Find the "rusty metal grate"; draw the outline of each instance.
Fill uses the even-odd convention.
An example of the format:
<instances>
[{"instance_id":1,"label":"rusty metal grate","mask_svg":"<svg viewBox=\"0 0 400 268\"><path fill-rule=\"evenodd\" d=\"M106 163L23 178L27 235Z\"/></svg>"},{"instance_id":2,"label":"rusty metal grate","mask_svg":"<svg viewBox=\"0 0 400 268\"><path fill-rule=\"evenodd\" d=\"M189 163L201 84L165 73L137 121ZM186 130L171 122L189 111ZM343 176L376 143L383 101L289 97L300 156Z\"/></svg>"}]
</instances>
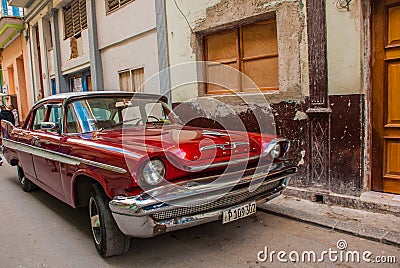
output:
<instances>
[{"instance_id":1,"label":"rusty metal grate","mask_svg":"<svg viewBox=\"0 0 400 268\"><path fill-rule=\"evenodd\" d=\"M282 181L278 181L267 184L261 186L253 192L248 191L239 193L236 195L228 195L224 196L217 200L212 202L198 204L193 206L183 207L176 207L170 210L154 213L152 216L154 219L159 221L183 216L191 215L214 210L222 208L239 204L246 201L251 198L254 198L268 192L281 185Z\"/></svg>"}]
</instances>

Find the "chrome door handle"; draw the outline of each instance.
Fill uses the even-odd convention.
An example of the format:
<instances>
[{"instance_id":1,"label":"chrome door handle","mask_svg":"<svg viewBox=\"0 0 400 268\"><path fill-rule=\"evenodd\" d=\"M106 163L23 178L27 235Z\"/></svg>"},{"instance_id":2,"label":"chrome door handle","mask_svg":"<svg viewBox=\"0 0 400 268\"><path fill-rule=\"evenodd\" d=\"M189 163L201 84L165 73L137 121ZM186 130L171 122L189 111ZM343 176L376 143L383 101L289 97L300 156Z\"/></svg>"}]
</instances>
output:
<instances>
[{"instance_id":1,"label":"chrome door handle","mask_svg":"<svg viewBox=\"0 0 400 268\"><path fill-rule=\"evenodd\" d=\"M37 147L40 147L39 140L40 142L40 138L37 136L33 136L32 139L31 143L33 143L31 144Z\"/></svg>"}]
</instances>

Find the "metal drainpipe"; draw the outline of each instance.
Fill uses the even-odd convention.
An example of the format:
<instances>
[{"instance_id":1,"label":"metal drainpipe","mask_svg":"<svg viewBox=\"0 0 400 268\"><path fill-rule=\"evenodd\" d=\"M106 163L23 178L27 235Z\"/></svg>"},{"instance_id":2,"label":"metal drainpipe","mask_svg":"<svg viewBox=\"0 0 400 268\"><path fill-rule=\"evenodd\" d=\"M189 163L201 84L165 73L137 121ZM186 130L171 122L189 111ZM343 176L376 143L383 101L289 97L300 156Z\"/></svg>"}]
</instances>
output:
<instances>
[{"instance_id":1,"label":"metal drainpipe","mask_svg":"<svg viewBox=\"0 0 400 268\"><path fill-rule=\"evenodd\" d=\"M160 93L168 98L169 105L172 104L171 83L169 55L168 40L168 36L166 6L166 0L155 0L156 15L157 37L158 53L160 88Z\"/></svg>"},{"instance_id":2,"label":"metal drainpipe","mask_svg":"<svg viewBox=\"0 0 400 268\"><path fill-rule=\"evenodd\" d=\"M89 0L85 3L87 3L87 18L88 22L89 42L89 48L90 62L91 68L90 68L92 79L92 86L94 90L100 91L104 90L103 71L102 67L101 54L98 44L97 26L96 11L95 4L95 0Z\"/></svg>"},{"instance_id":3,"label":"metal drainpipe","mask_svg":"<svg viewBox=\"0 0 400 268\"><path fill-rule=\"evenodd\" d=\"M32 47L32 43L30 39L31 36L30 31L31 26L30 25L28 21L27 23L28 26L27 31L27 44L29 48L30 69L31 78L31 82L33 94L33 101L35 104L37 100L36 97L34 77L33 68L33 60Z\"/></svg>"}]
</instances>

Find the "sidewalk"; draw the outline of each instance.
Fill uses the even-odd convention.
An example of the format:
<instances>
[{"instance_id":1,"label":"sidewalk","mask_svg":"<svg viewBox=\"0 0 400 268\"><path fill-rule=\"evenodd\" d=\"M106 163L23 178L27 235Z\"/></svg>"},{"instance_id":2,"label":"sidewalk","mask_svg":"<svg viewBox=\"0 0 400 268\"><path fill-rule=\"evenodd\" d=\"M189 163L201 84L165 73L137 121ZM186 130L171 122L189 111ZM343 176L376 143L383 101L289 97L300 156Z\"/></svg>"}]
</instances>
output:
<instances>
[{"instance_id":1,"label":"sidewalk","mask_svg":"<svg viewBox=\"0 0 400 268\"><path fill-rule=\"evenodd\" d=\"M388 244L400 246L400 217L394 215L377 213L323 204L309 201L298 198L284 195L271 201L264 205L260 206L261 210L269 213L287 217L330 228L333 230L340 231Z\"/></svg>"}]
</instances>

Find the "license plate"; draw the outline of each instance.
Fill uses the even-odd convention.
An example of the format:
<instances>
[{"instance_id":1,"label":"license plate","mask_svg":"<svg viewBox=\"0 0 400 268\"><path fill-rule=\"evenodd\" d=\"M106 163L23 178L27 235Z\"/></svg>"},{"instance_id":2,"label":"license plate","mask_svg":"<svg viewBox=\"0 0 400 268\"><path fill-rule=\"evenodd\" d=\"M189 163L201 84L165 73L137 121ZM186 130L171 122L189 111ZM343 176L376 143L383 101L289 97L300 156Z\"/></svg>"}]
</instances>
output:
<instances>
[{"instance_id":1,"label":"license plate","mask_svg":"<svg viewBox=\"0 0 400 268\"><path fill-rule=\"evenodd\" d=\"M225 224L248 216L256 213L256 202L252 202L247 204L231 208L227 210L223 211L223 224Z\"/></svg>"}]
</instances>

